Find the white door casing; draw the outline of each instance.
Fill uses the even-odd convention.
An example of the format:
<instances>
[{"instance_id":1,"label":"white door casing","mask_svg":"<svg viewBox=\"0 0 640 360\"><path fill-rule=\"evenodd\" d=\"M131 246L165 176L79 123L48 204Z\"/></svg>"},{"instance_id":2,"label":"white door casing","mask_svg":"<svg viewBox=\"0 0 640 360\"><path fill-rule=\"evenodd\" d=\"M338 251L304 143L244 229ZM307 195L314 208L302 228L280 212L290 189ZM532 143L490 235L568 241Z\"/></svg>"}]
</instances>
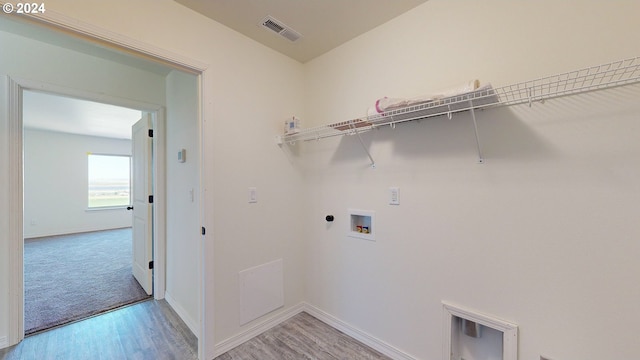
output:
<instances>
[{"instance_id":1,"label":"white door casing","mask_svg":"<svg viewBox=\"0 0 640 360\"><path fill-rule=\"evenodd\" d=\"M198 135L201 141L199 148L201 173L201 194L205 194L204 182L205 158L203 151L205 144L203 133L205 115L208 111L202 102L207 89L205 78L210 68L209 64L127 37L48 9L46 13L34 14L24 14L24 17L50 25L99 43L105 42L169 64L180 70L195 73L199 78L199 93L200 107ZM200 333L198 337L198 355L199 359L212 358L215 353L214 326L214 312L206 310L213 308L213 287L211 283L214 274L213 261L203 261L213 258L214 243L211 236L202 234L201 239L201 248L202 260L199 274L200 292ZM155 215L159 220L154 223L157 244L153 249L156 254L154 295L157 300L164 298L164 261L165 245L164 222L165 204L160 195L164 194L164 141L156 137L156 159L155 171L162 176L156 177L155 185L157 192ZM22 253L16 250L22 242L22 223L12 222L7 235L15 246L10 251L10 258L19 259L12 268L10 277L14 280L10 286L10 325L9 342L14 345L24 337L22 327L23 319L22 315L23 299L21 281L14 281L22 278ZM21 79L8 87L18 93L23 88L38 89L71 96L86 97L96 101L107 100L106 102L122 106L155 111L158 117L156 126L163 127L164 113L162 108L154 104L147 104L127 99L109 97L102 94L93 94L88 97L86 92L30 80ZM12 152L21 155L21 131L14 136L10 136L9 146ZM21 117L10 111L9 122L21 130ZM10 208L22 214L21 199L22 193L16 191L14 197L20 201ZM21 184L20 172L11 172L11 179L14 183ZM204 226L206 202L203 200L199 218ZM7 101L10 109L20 109L19 102L15 99ZM21 156L9 156L19 162Z\"/></svg>"},{"instance_id":2,"label":"white door casing","mask_svg":"<svg viewBox=\"0 0 640 360\"><path fill-rule=\"evenodd\" d=\"M153 248L152 244L153 234L153 203L149 200L152 195L152 138L149 133L152 127L150 115L145 113L141 119L132 126L132 200L133 211L132 232L132 244L133 248L132 265L132 271L134 276L148 295L153 293L153 271L150 264L153 258Z\"/></svg>"},{"instance_id":3,"label":"white door casing","mask_svg":"<svg viewBox=\"0 0 640 360\"><path fill-rule=\"evenodd\" d=\"M8 145L7 160L8 167L0 171L7 170L9 194L7 206L10 215L8 219L9 225L5 234L9 240L9 278L8 300L9 315L8 319L9 331L7 339L8 346L16 344L24 338L24 327L23 250L23 236L22 139L23 130L22 111L22 94L24 90L36 90L71 97L136 109L149 112L158 133L163 133L166 112L161 105L105 95L48 83L42 81L9 76L0 77L0 84L4 85L0 90L0 100L6 100L8 114L5 125L0 122L0 127L5 126L9 129L2 135ZM155 299L160 300L164 298L165 267L164 256L166 249L164 228L165 216L165 203L162 196L154 196L154 220L152 224L155 243L153 246L154 256L159 261L154 262L153 290ZM165 157L164 142L161 137L153 137L154 157L150 160L155 162L153 166L155 181L152 185L156 195L164 193L165 182L163 178L165 173L164 161ZM4 166L0 160L0 167ZM0 206L0 211L5 210Z\"/></svg>"}]
</instances>

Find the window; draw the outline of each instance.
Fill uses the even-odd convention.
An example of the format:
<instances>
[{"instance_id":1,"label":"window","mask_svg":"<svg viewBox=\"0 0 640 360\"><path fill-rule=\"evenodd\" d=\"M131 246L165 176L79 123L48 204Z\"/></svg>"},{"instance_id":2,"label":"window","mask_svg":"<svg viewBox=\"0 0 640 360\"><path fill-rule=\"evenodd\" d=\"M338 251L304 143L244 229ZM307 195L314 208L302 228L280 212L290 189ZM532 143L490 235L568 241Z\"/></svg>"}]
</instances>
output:
<instances>
[{"instance_id":1,"label":"window","mask_svg":"<svg viewBox=\"0 0 640 360\"><path fill-rule=\"evenodd\" d=\"M131 157L119 155L106 155L88 154L88 208L118 207L127 206L131 203L130 196L131 185L130 187Z\"/></svg>"}]
</instances>

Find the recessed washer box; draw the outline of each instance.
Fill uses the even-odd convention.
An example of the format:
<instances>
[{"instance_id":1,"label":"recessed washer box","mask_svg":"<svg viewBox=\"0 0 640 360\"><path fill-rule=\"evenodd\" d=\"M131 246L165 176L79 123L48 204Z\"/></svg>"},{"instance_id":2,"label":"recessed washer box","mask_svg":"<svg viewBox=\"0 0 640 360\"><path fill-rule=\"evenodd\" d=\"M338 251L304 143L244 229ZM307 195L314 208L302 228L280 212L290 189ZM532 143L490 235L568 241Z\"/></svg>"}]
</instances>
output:
<instances>
[{"instance_id":1,"label":"recessed washer box","mask_svg":"<svg viewBox=\"0 0 640 360\"><path fill-rule=\"evenodd\" d=\"M348 209L349 223L348 236L372 241L375 241L375 212L373 211L353 209Z\"/></svg>"}]
</instances>

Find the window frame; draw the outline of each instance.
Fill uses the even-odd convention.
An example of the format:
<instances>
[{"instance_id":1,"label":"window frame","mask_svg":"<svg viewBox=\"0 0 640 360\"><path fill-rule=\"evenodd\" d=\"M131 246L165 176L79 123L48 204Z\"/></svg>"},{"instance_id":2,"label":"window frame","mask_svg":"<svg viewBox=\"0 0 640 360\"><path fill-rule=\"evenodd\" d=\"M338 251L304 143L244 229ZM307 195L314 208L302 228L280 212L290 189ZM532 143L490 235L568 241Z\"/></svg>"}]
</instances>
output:
<instances>
[{"instance_id":1,"label":"window frame","mask_svg":"<svg viewBox=\"0 0 640 360\"><path fill-rule=\"evenodd\" d=\"M95 211L115 209L123 209L132 205L132 155L125 154L107 153L98 153L88 152L87 155L87 201L86 200L87 211ZM128 203L126 204L109 205L95 206L91 206L91 188L92 182L90 174L91 168L91 156L96 156L118 158L128 158Z\"/></svg>"}]
</instances>

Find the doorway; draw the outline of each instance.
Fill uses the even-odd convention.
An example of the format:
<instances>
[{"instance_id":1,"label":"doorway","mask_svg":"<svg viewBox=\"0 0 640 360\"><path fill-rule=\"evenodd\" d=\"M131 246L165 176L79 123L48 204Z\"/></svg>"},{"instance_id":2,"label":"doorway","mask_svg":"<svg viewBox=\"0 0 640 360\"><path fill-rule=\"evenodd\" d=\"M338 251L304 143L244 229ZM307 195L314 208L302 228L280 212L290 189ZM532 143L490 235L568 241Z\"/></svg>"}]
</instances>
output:
<instances>
[{"instance_id":1,"label":"doorway","mask_svg":"<svg viewBox=\"0 0 640 360\"><path fill-rule=\"evenodd\" d=\"M0 237L0 246L7 249L3 261L8 271L0 280L8 289L0 306L8 316L3 323L6 333L0 333L0 346L16 344L23 338L23 273L22 124L21 103L24 90L35 90L56 93L78 98L88 98L101 102L139 109L155 113L154 123L157 132L165 136L154 137L153 142L156 153L153 233L155 237L153 290L155 300L165 299L198 337L200 353L204 350L203 342L205 331L210 332L210 314L204 322L204 297L211 294L204 291L202 253L204 235L200 235L203 211L202 168L202 86L201 75L207 65L191 61L179 61L159 50L147 51L144 43L132 48L127 41L113 48L97 46L93 39L112 39L109 35L102 35L101 30L93 27L88 31L78 31L80 24L59 19L56 24L72 33L84 34L80 38L25 22L21 18L0 15L0 42L10 55L8 65L0 70L0 98L6 106L6 112L0 115L1 140L0 175L6 200L0 208L3 215L0 222L6 230ZM167 153L175 155L176 148L187 154L186 162L167 161ZM52 19L46 13L38 19L46 24ZM139 57L140 52L159 55L149 56Z\"/></svg>"},{"instance_id":2,"label":"doorway","mask_svg":"<svg viewBox=\"0 0 640 360\"><path fill-rule=\"evenodd\" d=\"M152 294L152 271L148 267L152 259L153 231L152 204L141 204L139 200L135 206L144 216L133 216L135 199L146 199L153 191L153 175L151 171L153 158L152 140L147 136L148 128L153 126L152 115L141 111L52 93L24 90L22 95L24 178L24 279L25 321L24 332L28 335L146 299ZM133 127L144 122L144 136L136 141L132 139ZM134 247L136 236L140 246Z\"/></svg>"}]
</instances>

